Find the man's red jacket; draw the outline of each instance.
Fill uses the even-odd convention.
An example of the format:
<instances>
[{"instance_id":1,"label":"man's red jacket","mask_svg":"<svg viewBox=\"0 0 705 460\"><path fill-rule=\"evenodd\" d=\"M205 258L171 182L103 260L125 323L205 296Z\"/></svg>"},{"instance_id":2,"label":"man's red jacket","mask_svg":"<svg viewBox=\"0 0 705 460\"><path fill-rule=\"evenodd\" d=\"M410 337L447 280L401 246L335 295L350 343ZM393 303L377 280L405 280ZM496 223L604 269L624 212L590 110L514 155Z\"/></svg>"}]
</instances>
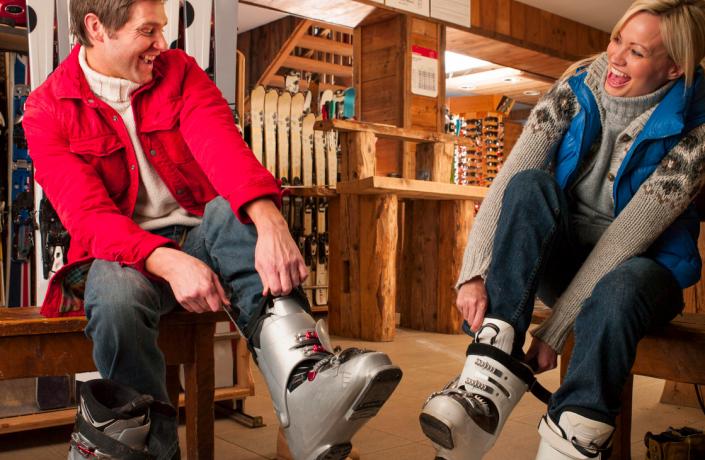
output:
<instances>
[{"instance_id":1,"label":"man's red jacket","mask_svg":"<svg viewBox=\"0 0 705 460\"><path fill-rule=\"evenodd\" d=\"M78 62L79 45L70 55L27 100L23 124L35 170L35 179L42 187L71 236L69 263L52 278L41 311L44 316L83 315L82 286L78 280L94 258L118 262L144 272L145 259L158 247L175 245L172 241L141 229L132 219L139 187L139 174L135 152L127 130L119 114L92 93ZM269 197L279 206L281 202L281 190L276 180L256 159L236 129L230 109L217 88L191 57L179 50L170 50L161 54L154 62L154 80L135 91L131 98L137 132L146 156L180 205L194 215L202 216L206 203L218 195L228 200L236 216L243 222L250 221L242 207L256 198Z\"/></svg>"}]
</instances>

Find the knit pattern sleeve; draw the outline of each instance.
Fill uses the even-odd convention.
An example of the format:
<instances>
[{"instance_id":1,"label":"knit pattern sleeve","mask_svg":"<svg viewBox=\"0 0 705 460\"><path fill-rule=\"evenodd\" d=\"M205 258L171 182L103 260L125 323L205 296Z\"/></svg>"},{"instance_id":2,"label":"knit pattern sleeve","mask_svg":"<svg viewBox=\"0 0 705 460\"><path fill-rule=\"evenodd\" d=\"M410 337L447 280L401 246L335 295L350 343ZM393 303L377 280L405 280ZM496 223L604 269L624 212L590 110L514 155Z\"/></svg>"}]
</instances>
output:
<instances>
[{"instance_id":1,"label":"knit pattern sleeve","mask_svg":"<svg viewBox=\"0 0 705 460\"><path fill-rule=\"evenodd\" d=\"M547 169L564 134L579 108L576 98L565 79L556 83L533 109L522 132L509 157L497 176L481 206L470 231L456 288L478 276L485 278L490 262L494 238L504 193L509 180L518 172L529 169Z\"/></svg>"},{"instance_id":2,"label":"knit pattern sleeve","mask_svg":"<svg viewBox=\"0 0 705 460\"><path fill-rule=\"evenodd\" d=\"M695 197L705 181L705 125L701 125L684 136L680 141L663 159L661 163L648 179L642 184L628 204L609 226L567 288L554 305L552 315L531 333L555 350L561 352L581 306L602 277L630 258L646 252L653 243L685 210Z\"/></svg>"}]
</instances>

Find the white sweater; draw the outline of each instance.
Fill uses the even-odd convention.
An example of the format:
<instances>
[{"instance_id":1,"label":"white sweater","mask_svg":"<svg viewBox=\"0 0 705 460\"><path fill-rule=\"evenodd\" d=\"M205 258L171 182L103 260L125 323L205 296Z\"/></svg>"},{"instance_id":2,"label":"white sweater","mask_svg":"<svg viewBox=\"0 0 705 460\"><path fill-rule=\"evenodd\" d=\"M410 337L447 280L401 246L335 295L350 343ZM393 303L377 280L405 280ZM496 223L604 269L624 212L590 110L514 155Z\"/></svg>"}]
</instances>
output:
<instances>
[{"instance_id":1,"label":"white sweater","mask_svg":"<svg viewBox=\"0 0 705 460\"><path fill-rule=\"evenodd\" d=\"M140 181L138 194L134 212L133 218L144 230L151 230L173 225L194 226L200 224L201 219L188 213L184 208L180 206L158 174L147 159L137 134L130 96L141 85L124 79L105 76L90 68L86 60L86 50L82 47L79 53L79 62L90 88L95 95L115 110L121 117L129 134L136 156L138 164Z\"/></svg>"}]
</instances>

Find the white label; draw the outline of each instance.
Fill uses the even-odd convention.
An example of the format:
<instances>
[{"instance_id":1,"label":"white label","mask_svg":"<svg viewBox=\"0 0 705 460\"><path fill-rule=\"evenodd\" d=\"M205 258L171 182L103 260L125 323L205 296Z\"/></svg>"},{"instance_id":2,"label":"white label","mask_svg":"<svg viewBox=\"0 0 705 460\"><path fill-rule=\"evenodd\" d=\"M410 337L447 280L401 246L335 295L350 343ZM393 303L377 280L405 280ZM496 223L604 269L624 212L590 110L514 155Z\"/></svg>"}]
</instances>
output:
<instances>
[{"instance_id":1,"label":"white label","mask_svg":"<svg viewBox=\"0 0 705 460\"><path fill-rule=\"evenodd\" d=\"M395 8L425 16L429 16L429 4L430 0L386 0L385 3L387 6Z\"/></svg>"},{"instance_id":2,"label":"white label","mask_svg":"<svg viewBox=\"0 0 705 460\"><path fill-rule=\"evenodd\" d=\"M471 18L470 14L471 8L471 0L431 0L430 11L431 17L448 22L458 24L468 28L471 27Z\"/></svg>"},{"instance_id":3,"label":"white label","mask_svg":"<svg viewBox=\"0 0 705 460\"><path fill-rule=\"evenodd\" d=\"M414 94L431 97L438 97L438 80L439 78L437 53L432 50L416 46L412 46L411 79L411 92Z\"/></svg>"}]
</instances>

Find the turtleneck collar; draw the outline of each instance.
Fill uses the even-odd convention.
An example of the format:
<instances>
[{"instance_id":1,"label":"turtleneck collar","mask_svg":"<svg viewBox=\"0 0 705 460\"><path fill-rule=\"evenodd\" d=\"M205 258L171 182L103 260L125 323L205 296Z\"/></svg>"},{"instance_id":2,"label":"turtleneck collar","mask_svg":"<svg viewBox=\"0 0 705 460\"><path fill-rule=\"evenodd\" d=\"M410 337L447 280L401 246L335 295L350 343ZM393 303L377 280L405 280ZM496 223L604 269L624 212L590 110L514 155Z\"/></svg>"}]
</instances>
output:
<instances>
[{"instance_id":1,"label":"turtleneck collar","mask_svg":"<svg viewBox=\"0 0 705 460\"><path fill-rule=\"evenodd\" d=\"M107 76L97 72L90 67L86 60L86 51L85 47L81 47L78 58L80 66L83 71L90 88L97 96L107 102L120 103L128 102L132 93L142 85L120 78Z\"/></svg>"}]
</instances>

